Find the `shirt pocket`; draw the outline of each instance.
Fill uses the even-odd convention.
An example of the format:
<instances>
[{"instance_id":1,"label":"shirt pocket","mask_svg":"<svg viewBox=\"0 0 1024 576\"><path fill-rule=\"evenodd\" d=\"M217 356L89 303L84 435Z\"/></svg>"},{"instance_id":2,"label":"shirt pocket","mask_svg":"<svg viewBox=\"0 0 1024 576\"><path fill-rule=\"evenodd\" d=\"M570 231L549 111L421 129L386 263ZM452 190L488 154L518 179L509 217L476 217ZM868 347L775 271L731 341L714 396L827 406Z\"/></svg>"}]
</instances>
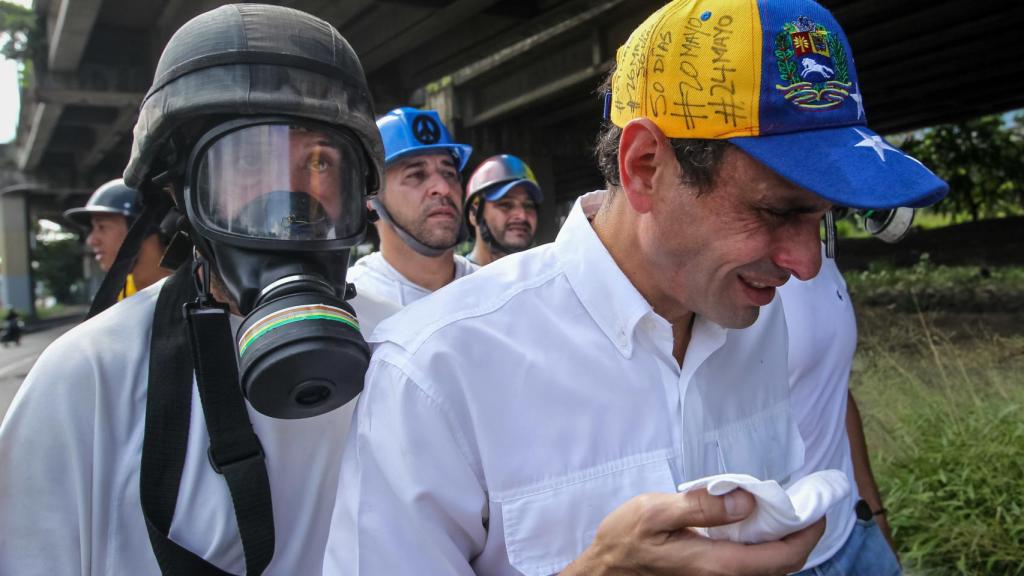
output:
<instances>
[{"instance_id":1,"label":"shirt pocket","mask_svg":"<svg viewBox=\"0 0 1024 576\"><path fill-rule=\"evenodd\" d=\"M804 463L804 445L795 422L791 417L788 402L783 402L742 421L733 424L712 434L722 473L748 474L762 480L775 480L783 485Z\"/></svg>"},{"instance_id":2,"label":"shirt pocket","mask_svg":"<svg viewBox=\"0 0 1024 576\"><path fill-rule=\"evenodd\" d=\"M516 495L500 501L507 552L510 564L525 576L546 576L558 573L579 556L592 541L601 522L608 514L634 496L651 492L675 493L675 483L668 461L663 457L641 463L615 464L560 480L523 495Z\"/></svg>"}]
</instances>

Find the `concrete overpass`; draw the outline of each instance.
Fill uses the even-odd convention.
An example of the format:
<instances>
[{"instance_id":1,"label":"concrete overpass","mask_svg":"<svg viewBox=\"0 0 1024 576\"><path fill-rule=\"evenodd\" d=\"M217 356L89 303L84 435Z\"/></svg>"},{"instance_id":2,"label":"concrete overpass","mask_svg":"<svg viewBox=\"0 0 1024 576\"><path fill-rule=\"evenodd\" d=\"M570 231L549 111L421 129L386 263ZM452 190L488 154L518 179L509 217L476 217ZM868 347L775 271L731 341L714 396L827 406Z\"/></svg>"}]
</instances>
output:
<instances>
[{"instance_id":1,"label":"concrete overpass","mask_svg":"<svg viewBox=\"0 0 1024 576\"><path fill-rule=\"evenodd\" d=\"M460 137L476 147L475 162L500 151L521 154L538 174L548 198L541 211L543 240L552 238L560 217L580 192L602 185L588 151L599 124L601 104L593 90L612 63L615 49L645 16L662 4L662 0L283 0L274 2L314 13L335 25L360 53L380 112L405 103L438 108ZM138 104L149 85L158 56L170 34L189 18L224 2L216 0L35 0L34 7L46 24L47 54L34 64L31 82L25 91L13 167L39 185L24 195L29 206L38 199L55 210L82 202L96 185L119 175L126 162ZM874 128L889 133L1024 106L1024 52L1016 36L1024 26L1024 12L1015 0L973 0L968 6L958 0L823 0L847 30L856 57L866 111ZM27 211L15 201L0 203L5 237L29 227L8 227L6 222ZM27 271L5 266L5 275L27 275ZM5 253L28 243L4 242ZM3 253L4 262L29 261Z\"/></svg>"}]
</instances>

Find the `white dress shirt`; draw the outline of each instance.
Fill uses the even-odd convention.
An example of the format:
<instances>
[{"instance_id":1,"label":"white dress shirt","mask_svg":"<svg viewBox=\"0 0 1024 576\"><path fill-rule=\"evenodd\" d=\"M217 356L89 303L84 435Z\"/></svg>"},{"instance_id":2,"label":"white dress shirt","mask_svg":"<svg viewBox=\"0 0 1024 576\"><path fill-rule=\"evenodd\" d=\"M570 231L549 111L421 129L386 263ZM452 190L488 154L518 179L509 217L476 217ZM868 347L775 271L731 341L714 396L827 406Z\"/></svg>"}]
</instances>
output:
<instances>
[{"instance_id":1,"label":"white dress shirt","mask_svg":"<svg viewBox=\"0 0 1024 576\"><path fill-rule=\"evenodd\" d=\"M789 339L790 390L793 413L805 445L805 461L797 475L801 476L827 469L841 470L848 475L852 488L849 497L828 511L826 531L808 558L805 569L816 566L832 557L843 545L855 526L854 505L859 498L853 468L845 421L847 402L848 380L856 347L857 334L856 319L845 282L834 261L823 254L821 272L809 282L792 278L777 292L784 306Z\"/></svg>"},{"instance_id":2,"label":"white dress shirt","mask_svg":"<svg viewBox=\"0 0 1024 576\"><path fill-rule=\"evenodd\" d=\"M381 325L370 340L378 342L348 440L325 563L326 575L546 575L560 572L589 545L602 518L631 497L646 492L673 492L680 482L726 471L783 481L802 464L803 447L790 414L784 317L777 302L764 307L754 327L729 331L697 316L682 368L674 361L672 327L652 309L614 262L586 219L601 203L601 192L579 199L555 242L502 259L410 306Z\"/></svg>"},{"instance_id":3,"label":"white dress shirt","mask_svg":"<svg viewBox=\"0 0 1024 576\"><path fill-rule=\"evenodd\" d=\"M161 574L150 543L140 503L139 482L147 396L150 337L153 314L163 280L66 333L45 350L18 391L0 429L0 575L85 575L136 576ZM266 575L312 575L320 572L337 485L341 455L355 401L333 411L311 418L291 420L270 418L247 406L250 419L264 450L273 503L276 549ZM199 395L193 383L188 442L176 508L170 528L171 539L224 570L238 575L245 572L244 556L230 495L225 479L211 468L207 455L209 440ZM365 332L396 308L363 295L352 302Z\"/></svg>"},{"instance_id":4,"label":"white dress shirt","mask_svg":"<svg viewBox=\"0 0 1024 576\"><path fill-rule=\"evenodd\" d=\"M356 285L357 293L364 293L377 299L393 303L399 307L403 307L429 295L431 291L412 282L397 270L383 257L382 253L378 251L361 258L350 267L347 274L347 280ZM456 280L473 272L480 267L460 255L454 255Z\"/></svg>"}]
</instances>

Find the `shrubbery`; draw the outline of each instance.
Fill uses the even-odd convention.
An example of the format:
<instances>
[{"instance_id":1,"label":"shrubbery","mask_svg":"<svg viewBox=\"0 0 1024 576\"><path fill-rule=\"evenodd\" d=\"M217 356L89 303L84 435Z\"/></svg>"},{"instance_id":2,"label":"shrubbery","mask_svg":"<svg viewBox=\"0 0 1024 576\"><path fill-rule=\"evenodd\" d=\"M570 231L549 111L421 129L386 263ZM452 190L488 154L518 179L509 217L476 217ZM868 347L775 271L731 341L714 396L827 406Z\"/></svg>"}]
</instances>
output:
<instances>
[{"instance_id":1,"label":"shrubbery","mask_svg":"<svg viewBox=\"0 0 1024 576\"><path fill-rule=\"evenodd\" d=\"M910 312L934 310L954 310L966 312L1011 312L1024 311L1024 267L945 266L932 264L925 253L915 266L898 268L883 262L873 263L868 270L844 273L852 300L859 305L886 306L891 310Z\"/></svg>"}]
</instances>

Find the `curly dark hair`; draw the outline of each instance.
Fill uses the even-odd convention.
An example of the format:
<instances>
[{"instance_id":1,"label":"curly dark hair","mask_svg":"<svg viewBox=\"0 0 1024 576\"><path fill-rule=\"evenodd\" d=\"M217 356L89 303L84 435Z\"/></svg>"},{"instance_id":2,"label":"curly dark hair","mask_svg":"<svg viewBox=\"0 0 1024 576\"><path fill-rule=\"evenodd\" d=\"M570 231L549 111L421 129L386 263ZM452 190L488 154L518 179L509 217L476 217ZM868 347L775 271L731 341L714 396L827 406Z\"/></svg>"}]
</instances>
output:
<instances>
[{"instance_id":1,"label":"curly dark hair","mask_svg":"<svg viewBox=\"0 0 1024 576\"><path fill-rule=\"evenodd\" d=\"M697 188L699 194L703 194L712 188L725 151L733 145L726 140L704 139L687 139L673 138L669 140L674 150L681 169L683 183ZM622 132L621 128L606 119L596 140L594 154L599 168L608 186L621 186L618 164L619 143ZM614 72L614 66L598 89L598 95L608 94L611 90L611 79Z\"/></svg>"}]
</instances>

